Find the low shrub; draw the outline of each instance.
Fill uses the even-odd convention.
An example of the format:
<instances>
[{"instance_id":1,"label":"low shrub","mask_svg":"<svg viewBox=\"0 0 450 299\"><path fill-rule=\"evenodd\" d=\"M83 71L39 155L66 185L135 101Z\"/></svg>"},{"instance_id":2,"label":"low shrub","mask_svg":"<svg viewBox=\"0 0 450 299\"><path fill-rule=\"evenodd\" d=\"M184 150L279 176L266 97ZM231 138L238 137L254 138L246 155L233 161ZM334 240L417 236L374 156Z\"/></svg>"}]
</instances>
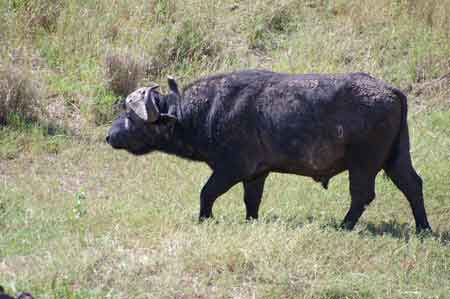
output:
<instances>
[{"instance_id":1,"label":"low shrub","mask_svg":"<svg viewBox=\"0 0 450 299\"><path fill-rule=\"evenodd\" d=\"M0 125L6 125L18 117L28 121L36 121L40 117L42 113L40 88L37 81L33 79L33 75L24 67L11 64L0 64Z\"/></svg>"},{"instance_id":2,"label":"low shrub","mask_svg":"<svg viewBox=\"0 0 450 299\"><path fill-rule=\"evenodd\" d=\"M194 69L199 66L211 65L223 58L221 54L223 43L213 36L209 27L213 27L215 25L202 23L189 18L179 23L174 25L157 41L152 54L146 67L146 74L150 77L159 77L169 70L173 71L177 71L185 69Z\"/></svg>"},{"instance_id":3,"label":"low shrub","mask_svg":"<svg viewBox=\"0 0 450 299\"><path fill-rule=\"evenodd\" d=\"M139 81L143 78L144 74L145 65L143 62L136 59L129 53L123 52L125 53L111 54L107 54L105 61L107 89L112 91L116 96L125 97L130 93L137 88Z\"/></svg>"},{"instance_id":4,"label":"low shrub","mask_svg":"<svg viewBox=\"0 0 450 299\"><path fill-rule=\"evenodd\" d=\"M17 15L23 30L28 33L34 33L42 29L49 33L56 31L58 19L61 11L64 5L64 1L60 0L12 0L12 6Z\"/></svg>"},{"instance_id":5,"label":"low shrub","mask_svg":"<svg viewBox=\"0 0 450 299\"><path fill-rule=\"evenodd\" d=\"M274 43L271 39L272 34L278 35L288 33L295 28L294 21L301 13L301 7L298 2L292 1L281 5L280 5L273 9L265 8L264 13L260 13L254 18L251 17L247 32L247 41L250 49L266 50L268 48L273 48L269 45Z\"/></svg>"},{"instance_id":6,"label":"low shrub","mask_svg":"<svg viewBox=\"0 0 450 299\"><path fill-rule=\"evenodd\" d=\"M110 122L117 114L119 109L116 104L120 99L109 91L105 89L99 88L94 97L92 102L89 107L87 115L89 119L97 125L101 125Z\"/></svg>"}]
</instances>

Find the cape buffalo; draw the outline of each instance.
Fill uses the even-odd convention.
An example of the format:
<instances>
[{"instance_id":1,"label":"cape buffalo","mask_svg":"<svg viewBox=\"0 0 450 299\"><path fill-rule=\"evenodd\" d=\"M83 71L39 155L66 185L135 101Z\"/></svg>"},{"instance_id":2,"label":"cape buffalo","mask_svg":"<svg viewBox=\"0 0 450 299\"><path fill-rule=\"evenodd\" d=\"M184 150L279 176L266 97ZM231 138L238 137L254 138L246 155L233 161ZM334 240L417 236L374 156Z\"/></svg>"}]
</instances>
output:
<instances>
[{"instance_id":1,"label":"cape buffalo","mask_svg":"<svg viewBox=\"0 0 450 299\"><path fill-rule=\"evenodd\" d=\"M106 139L113 148L126 150L135 155L142 155L157 150L188 159L207 163L212 170L212 174L202 189L200 197L200 220L211 217L214 201L237 183L243 183L247 219L257 218L265 181L270 171L308 176L321 183L326 188L330 178L344 171L349 170L351 205L342 223L342 227L352 229L365 209L375 197L375 176L382 169L407 198L414 214L417 231L430 230L423 202L422 181L412 166L407 121L407 98L401 91L364 73L357 73L333 75L315 74L293 75L261 70L245 70L203 78L189 85L180 93L174 78L168 78L170 92L165 95L159 93L155 87L138 89L128 96L125 102L126 110L114 121Z\"/></svg>"}]
</instances>

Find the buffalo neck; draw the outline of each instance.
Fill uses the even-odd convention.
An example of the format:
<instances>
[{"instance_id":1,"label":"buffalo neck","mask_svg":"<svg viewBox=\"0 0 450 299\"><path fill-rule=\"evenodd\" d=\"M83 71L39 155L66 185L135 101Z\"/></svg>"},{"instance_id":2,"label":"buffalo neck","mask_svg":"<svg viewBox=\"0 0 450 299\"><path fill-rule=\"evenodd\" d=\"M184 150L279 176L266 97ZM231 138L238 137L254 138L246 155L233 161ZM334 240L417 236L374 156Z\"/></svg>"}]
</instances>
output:
<instances>
[{"instance_id":1,"label":"buffalo neck","mask_svg":"<svg viewBox=\"0 0 450 299\"><path fill-rule=\"evenodd\" d=\"M208 163L208 158L204 153L206 152L205 145L198 141L204 138L197 138L202 135L198 128L193 127L188 115L182 114L179 104L173 103L167 107L172 115L176 116L177 120L170 134L164 135L164 141L160 143L158 150L165 153L175 155L182 158L195 161L200 161Z\"/></svg>"}]
</instances>

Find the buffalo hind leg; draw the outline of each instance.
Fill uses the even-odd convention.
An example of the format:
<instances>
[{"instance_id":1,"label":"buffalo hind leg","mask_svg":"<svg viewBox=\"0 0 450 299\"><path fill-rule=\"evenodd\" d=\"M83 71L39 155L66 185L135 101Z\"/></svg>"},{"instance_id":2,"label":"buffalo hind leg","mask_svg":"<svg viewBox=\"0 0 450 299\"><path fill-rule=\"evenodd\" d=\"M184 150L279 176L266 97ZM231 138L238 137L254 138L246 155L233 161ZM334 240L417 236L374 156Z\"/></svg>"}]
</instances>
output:
<instances>
[{"instance_id":1,"label":"buffalo hind leg","mask_svg":"<svg viewBox=\"0 0 450 299\"><path fill-rule=\"evenodd\" d=\"M249 220L254 219L258 219L258 213L264 188L265 181L268 174L266 173L252 180L243 181L244 191L244 200L246 208L246 219Z\"/></svg>"},{"instance_id":2,"label":"buffalo hind leg","mask_svg":"<svg viewBox=\"0 0 450 299\"><path fill-rule=\"evenodd\" d=\"M375 197L375 175L369 175L362 171L358 171L350 169L349 173L350 181L350 185L351 203L350 208L345 217L341 225L341 227L345 229L352 230L356 224L358 220L366 208Z\"/></svg>"},{"instance_id":3,"label":"buffalo hind leg","mask_svg":"<svg viewBox=\"0 0 450 299\"><path fill-rule=\"evenodd\" d=\"M386 173L393 182L403 193L409 202L415 219L417 233L426 230L432 231L428 221L424 205L422 187L422 180L413 168L409 152L405 153L401 153L398 158L385 168Z\"/></svg>"},{"instance_id":4,"label":"buffalo hind leg","mask_svg":"<svg viewBox=\"0 0 450 299\"><path fill-rule=\"evenodd\" d=\"M213 216L212 213L213 204L218 197L225 193L239 181L234 177L226 174L226 172L222 172L214 171L210 177L207 182L203 187L200 196L200 207L199 220L202 221Z\"/></svg>"}]
</instances>

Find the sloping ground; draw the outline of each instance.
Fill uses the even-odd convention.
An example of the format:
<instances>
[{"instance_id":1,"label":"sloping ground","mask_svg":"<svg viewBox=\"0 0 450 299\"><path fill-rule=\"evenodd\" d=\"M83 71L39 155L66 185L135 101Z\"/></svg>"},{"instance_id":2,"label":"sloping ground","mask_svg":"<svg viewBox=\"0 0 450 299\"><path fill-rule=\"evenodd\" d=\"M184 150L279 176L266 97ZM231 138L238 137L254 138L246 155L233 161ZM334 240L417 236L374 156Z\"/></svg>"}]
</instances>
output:
<instances>
[{"instance_id":1,"label":"sloping ground","mask_svg":"<svg viewBox=\"0 0 450 299\"><path fill-rule=\"evenodd\" d=\"M21 290L31 291L36 298L410 298L448 298L450 291L450 84L449 1L365 1L282 1L275 7L271 1L62 1L9 1L0 5L1 69L23 70L24 80L39 88L34 97L43 107L39 120L31 123L15 116L0 131L0 283L11 293ZM434 234L420 239L414 233L414 223L408 203L389 180L380 175L377 180L377 198L363 216L354 232L336 230L349 205L347 174L334 177L327 192L311 180L296 176L274 174L269 177L263 201L260 222L245 223L241 187L235 187L215 204L216 221L199 225L197 221L199 193L210 172L207 166L160 154L137 158L111 149L103 143L109 120L117 113L113 105L130 86L154 81L164 83L166 74L175 74L182 85L202 75L247 67L260 67L289 72L330 72L367 71L402 88L409 94L409 118L414 164L424 181L425 203ZM17 103L26 103L30 96L16 97Z\"/></svg>"},{"instance_id":2,"label":"sloping ground","mask_svg":"<svg viewBox=\"0 0 450 299\"><path fill-rule=\"evenodd\" d=\"M9 80L20 84L29 82L21 88L38 85L39 89L35 97L46 112L42 117L81 135L90 131L91 126L108 123L117 111L114 104L136 86L154 81L161 83L164 89L166 75L171 74L184 84L201 76L217 72L253 67L296 73L365 71L407 90L414 89L416 85L436 80L449 73L450 41L450 0L431 1L427 4L422 1L307 1L281 0L275 5L269 0L247 1L222 0L213 2L196 0L183 1L167 0L141 1L103 1L14 0L0 4L0 52L3 58L0 67L0 73L25 74L24 80ZM7 94L7 90L16 90L18 86L11 83L7 85L0 84L0 95ZM9 112L15 112L10 106L0 105L0 118ZM17 95L17 103L24 103L23 96ZM448 87L443 87L444 92L449 95Z\"/></svg>"},{"instance_id":3,"label":"sloping ground","mask_svg":"<svg viewBox=\"0 0 450 299\"><path fill-rule=\"evenodd\" d=\"M206 166L159 154L138 158L110 150L106 145L72 142L61 154L32 156L2 162L0 169L1 195L0 282L9 289L30 290L39 298L167 298L252 298L447 298L450 291L450 210L448 177L450 168L450 131L438 129L442 121L448 122L448 114L437 113L411 118L414 161L424 180L425 202L435 234L421 239L415 236L413 219L407 202L393 184L381 176L377 179L377 199L364 214L355 232L342 232L335 228L344 215L349 204L346 174L334 178L328 192L309 179L285 175L272 175L267 185L262 207L262 219L254 223L245 223L241 186L237 187L218 201L215 210L217 223L196 224L199 190L210 173Z\"/></svg>"}]
</instances>

